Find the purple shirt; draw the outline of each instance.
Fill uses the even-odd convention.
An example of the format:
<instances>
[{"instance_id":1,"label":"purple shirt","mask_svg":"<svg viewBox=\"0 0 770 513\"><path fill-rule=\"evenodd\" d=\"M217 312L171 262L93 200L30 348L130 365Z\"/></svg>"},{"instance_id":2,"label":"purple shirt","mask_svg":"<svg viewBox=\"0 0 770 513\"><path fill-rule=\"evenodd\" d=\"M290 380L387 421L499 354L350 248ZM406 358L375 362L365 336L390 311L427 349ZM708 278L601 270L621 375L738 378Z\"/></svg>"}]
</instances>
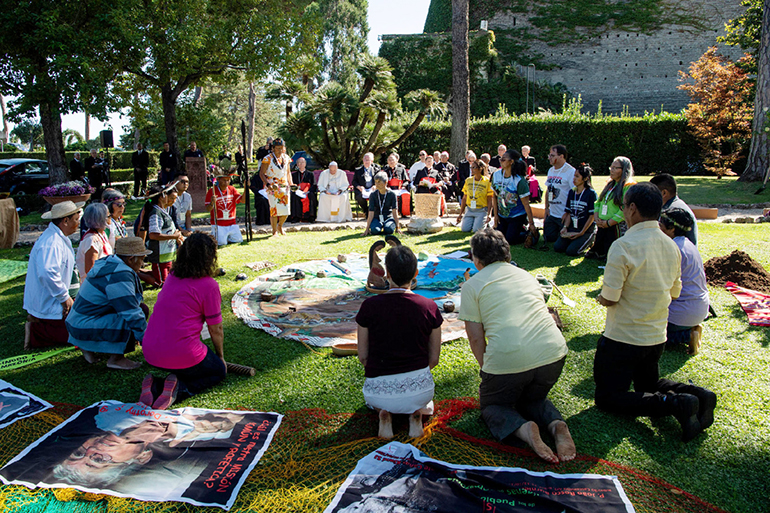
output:
<instances>
[{"instance_id":1,"label":"purple shirt","mask_svg":"<svg viewBox=\"0 0 770 513\"><path fill-rule=\"evenodd\" d=\"M221 307L221 295L218 284L212 277L179 279L170 273L159 294L142 341L142 347L145 359L151 365L166 369L184 369L199 364L207 355L207 347L201 340L200 336L204 321L207 325L215 325L222 322Z\"/></svg>"},{"instance_id":2,"label":"purple shirt","mask_svg":"<svg viewBox=\"0 0 770 513\"><path fill-rule=\"evenodd\" d=\"M680 236L673 239L679 248L681 255L681 272L682 290L678 298L673 300L670 304L668 322L683 327L691 327L699 325L708 315L709 297L706 285L706 278L701 257L696 246L684 236Z\"/></svg>"}]
</instances>

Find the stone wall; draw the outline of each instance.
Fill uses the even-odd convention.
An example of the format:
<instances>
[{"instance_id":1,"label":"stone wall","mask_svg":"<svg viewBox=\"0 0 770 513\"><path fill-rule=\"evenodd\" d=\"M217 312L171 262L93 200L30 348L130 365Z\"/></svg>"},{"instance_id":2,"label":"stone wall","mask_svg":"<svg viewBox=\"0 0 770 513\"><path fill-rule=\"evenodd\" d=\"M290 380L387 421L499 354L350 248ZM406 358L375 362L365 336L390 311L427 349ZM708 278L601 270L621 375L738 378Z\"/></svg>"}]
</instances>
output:
<instances>
[{"instance_id":1,"label":"stone wall","mask_svg":"<svg viewBox=\"0 0 770 513\"><path fill-rule=\"evenodd\" d=\"M582 43L554 46L535 40L529 42L532 55L542 54L544 63L555 66L551 71L536 71L536 81L545 80L551 83L563 83L574 96L581 94L585 110L595 112L601 99L603 113L619 113L626 105L631 114L663 110L676 113L687 105L689 98L686 93L677 89L679 71L685 71L711 46L718 45L720 53L736 59L742 55L741 49L716 44L716 37L724 34L724 22L739 16L745 9L738 0L720 0L707 3L701 1L685 0L676 3L681 8L695 9L705 20L710 30L694 31L675 26L663 26L656 32L649 34L609 30ZM489 30L532 30L525 15L499 11L489 19ZM529 62L519 62L525 67Z\"/></svg>"}]
</instances>

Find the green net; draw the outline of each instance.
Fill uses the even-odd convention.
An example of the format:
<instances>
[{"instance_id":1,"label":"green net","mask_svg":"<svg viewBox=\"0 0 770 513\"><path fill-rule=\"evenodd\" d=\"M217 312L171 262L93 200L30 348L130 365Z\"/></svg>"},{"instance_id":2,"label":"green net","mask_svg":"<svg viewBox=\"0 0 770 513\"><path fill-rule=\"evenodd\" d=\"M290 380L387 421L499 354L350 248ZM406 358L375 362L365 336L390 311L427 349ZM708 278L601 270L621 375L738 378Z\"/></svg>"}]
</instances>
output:
<instances>
[{"instance_id":1,"label":"green net","mask_svg":"<svg viewBox=\"0 0 770 513\"><path fill-rule=\"evenodd\" d=\"M290 512L323 511L359 460L384 444L383 440L373 437L377 430L376 414L347 413L331 414L321 409L307 409L287 413L271 445L244 484L231 511ZM479 408L476 399L465 398L440 401L436 405L436 413L425 427L425 435L419 439L407 439L404 425L396 439L416 446L431 457L451 463L485 466L521 467L536 471L548 470L560 473L591 473L617 476L637 512L718 512L722 511L681 490L642 472L597 458L582 456L555 467L537 458L529 451L470 436L454 427L468 413ZM199 510L194 506L175 502L155 503L79 492L72 489L28 489L22 486L1 486L0 491L0 510L6 512L43 513L97 513L110 511L131 512L180 512ZM54 408L15 423L0 431L0 463L5 464L23 449L81 408L72 405L56 404Z\"/></svg>"}]
</instances>

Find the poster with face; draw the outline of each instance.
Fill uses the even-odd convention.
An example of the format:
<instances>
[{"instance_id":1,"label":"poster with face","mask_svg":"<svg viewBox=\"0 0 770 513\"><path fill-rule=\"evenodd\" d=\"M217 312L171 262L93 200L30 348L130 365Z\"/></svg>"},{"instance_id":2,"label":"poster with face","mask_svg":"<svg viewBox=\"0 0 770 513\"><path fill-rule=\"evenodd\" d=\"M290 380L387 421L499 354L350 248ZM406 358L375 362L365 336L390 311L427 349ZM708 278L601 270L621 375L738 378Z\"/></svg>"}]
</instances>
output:
<instances>
[{"instance_id":1,"label":"poster with face","mask_svg":"<svg viewBox=\"0 0 770 513\"><path fill-rule=\"evenodd\" d=\"M16 484L34 488L73 488L83 491L151 501L178 501L200 506L215 506L225 509L231 508L243 483L269 445L282 420L282 415L274 413L186 408L175 410L153 410L145 405L112 401L102 401L82 410L34 443L0 470L0 479L6 484Z\"/></svg>"},{"instance_id":2,"label":"poster with face","mask_svg":"<svg viewBox=\"0 0 770 513\"><path fill-rule=\"evenodd\" d=\"M325 513L339 512L400 513L419 511L440 511L444 513L476 511L495 513L514 512L633 513L634 509L616 477L591 474L558 474L550 472L535 472L520 468L478 467L451 464L429 458L411 445L394 442L374 451L362 459L340 488Z\"/></svg>"},{"instance_id":3,"label":"poster with face","mask_svg":"<svg viewBox=\"0 0 770 513\"><path fill-rule=\"evenodd\" d=\"M5 427L22 418L29 417L47 409L52 408L51 404L27 392L20 390L6 381L0 380L0 429Z\"/></svg>"}]
</instances>

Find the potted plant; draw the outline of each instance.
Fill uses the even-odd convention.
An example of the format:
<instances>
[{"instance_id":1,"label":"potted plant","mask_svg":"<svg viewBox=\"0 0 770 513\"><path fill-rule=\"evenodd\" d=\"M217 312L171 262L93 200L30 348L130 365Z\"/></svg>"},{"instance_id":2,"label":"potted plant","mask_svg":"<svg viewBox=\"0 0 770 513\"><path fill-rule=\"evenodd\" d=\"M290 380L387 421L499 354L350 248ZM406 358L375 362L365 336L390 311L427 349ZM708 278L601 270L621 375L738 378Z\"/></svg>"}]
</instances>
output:
<instances>
[{"instance_id":1,"label":"potted plant","mask_svg":"<svg viewBox=\"0 0 770 513\"><path fill-rule=\"evenodd\" d=\"M88 200L95 189L84 182L78 181L71 181L69 182L53 185L41 189L38 194L44 198L49 204L53 205L64 201L83 202Z\"/></svg>"}]
</instances>

